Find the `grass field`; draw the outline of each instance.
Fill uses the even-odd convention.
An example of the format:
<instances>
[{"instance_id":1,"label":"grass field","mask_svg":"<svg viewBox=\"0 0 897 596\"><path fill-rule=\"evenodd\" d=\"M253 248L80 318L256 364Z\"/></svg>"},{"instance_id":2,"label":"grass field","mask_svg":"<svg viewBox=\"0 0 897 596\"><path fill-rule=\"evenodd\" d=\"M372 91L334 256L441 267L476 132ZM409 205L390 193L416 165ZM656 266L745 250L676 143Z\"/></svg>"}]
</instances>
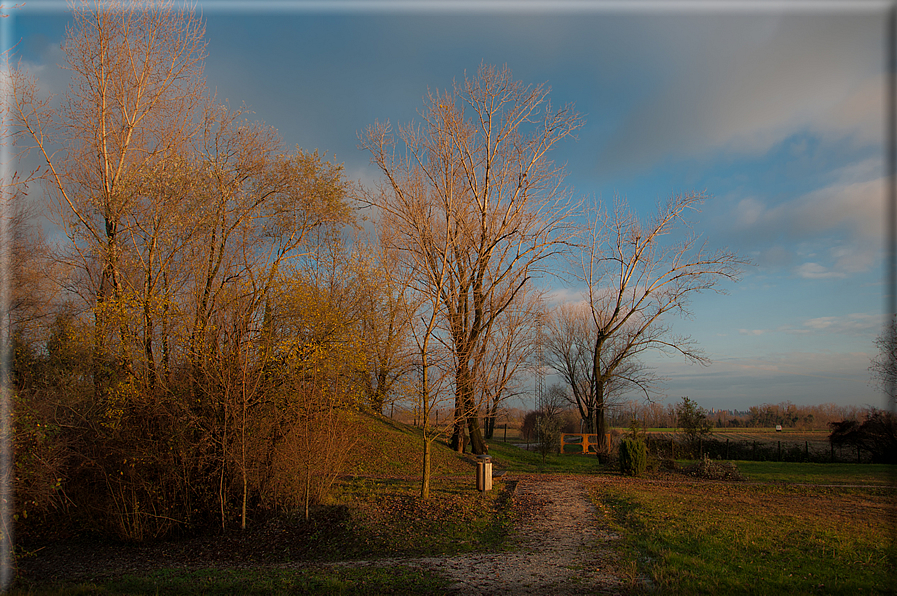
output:
<instances>
[{"instance_id":1,"label":"grass field","mask_svg":"<svg viewBox=\"0 0 897 596\"><path fill-rule=\"evenodd\" d=\"M160 565L159 569L146 573L71 581L48 582L38 577L22 577L11 593L16 595L97 594L171 594L175 595L218 594L436 594L446 584L441 578L426 576L409 568L374 565L356 569L339 566L323 566L318 563L361 559L374 560L389 557L448 555L467 552L500 550L512 522L508 495L499 481L492 492L479 493L471 480L445 478L434 481L431 498L425 502L418 498L419 484L417 480L357 478L346 482L335 497L335 504L315 510L312 523L306 524L300 519L280 519L274 532L260 530L224 540L218 548L240 548L240 552L228 560L196 570ZM278 568L296 562L303 566L294 570Z\"/></svg>"},{"instance_id":2,"label":"grass field","mask_svg":"<svg viewBox=\"0 0 897 596\"><path fill-rule=\"evenodd\" d=\"M631 480L620 480L595 490L592 497L601 509L627 536L631 557L662 594L885 594L894 589L893 564L895 552L892 538L895 520L893 488L851 489L707 482Z\"/></svg>"},{"instance_id":3,"label":"grass field","mask_svg":"<svg viewBox=\"0 0 897 596\"><path fill-rule=\"evenodd\" d=\"M763 482L834 485L897 486L897 469L893 466L881 464L831 464L776 462L758 462L745 461L737 463L737 467L749 480Z\"/></svg>"},{"instance_id":4,"label":"grass field","mask_svg":"<svg viewBox=\"0 0 897 596\"><path fill-rule=\"evenodd\" d=\"M586 454L568 454L562 455L548 454L543 464L541 453L518 448L513 445L499 442L491 442L490 449L494 468L515 472L538 473L570 473L589 474L598 472L601 468L595 456Z\"/></svg>"}]
</instances>

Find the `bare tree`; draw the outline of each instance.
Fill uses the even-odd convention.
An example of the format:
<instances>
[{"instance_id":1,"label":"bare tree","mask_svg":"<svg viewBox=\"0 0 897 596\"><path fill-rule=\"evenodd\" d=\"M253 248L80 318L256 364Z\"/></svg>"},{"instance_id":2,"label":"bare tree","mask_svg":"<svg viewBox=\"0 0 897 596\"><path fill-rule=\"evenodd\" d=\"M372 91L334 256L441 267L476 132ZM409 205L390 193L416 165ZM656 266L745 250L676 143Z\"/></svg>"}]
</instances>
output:
<instances>
[{"instance_id":1,"label":"bare tree","mask_svg":"<svg viewBox=\"0 0 897 596\"><path fill-rule=\"evenodd\" d=\"M897 320L892 316L886 327L876 339L875 344L880 353L872 361L869 369L877 386L883 390L889 402L889 407L893 409L896 405L897 395Z\"/></svg>"},{"instance_id":2,"label":"bare tree","mask_svg":"<svg viewBox=\"0 0 897 596\"><path fill-rule=\"evenodd\" d=\"M132 206L130 189L139 172L157 165L174 155L194 124L193 116L203 94L202 64L205 48L203 25L191 9L177 9L174 2L145 3L132 1L74 5L74 24L69 27L63 50L73 79L58 108L53 107L52 98L39 97L37 84L25 73L16 69L11 75L14 90L13 115L22 133L18 138L36 149L45 160L41 175L49 194L55 199L53 210L70 238L89 275L95 275L91 281L96 307L95 381L98 393L103 391L100 361L106 355L105 332L109 319L111 327L123 331L114 314L124 296L121 262L123 247L122 232ZM96 273L89 264L95 259L100 263Z\"/></svg>"},{"instance_id":3,"label":"bare tree","mask_svg":"<svg viewBox=\"0 0 897 596\"><path fill-rule=\"evenodd\" d=\"M542 306L541 293L526 290L519 295L514 305L507 309L498 320L489 339L488 352L479 364L481 368L475 372L479 397L476 403L484 410L484 438L492 439L501 404L522 390L519 381L520 373L528 367L531 357L531 347L536 339L537 332L536 325Z\"/></svg>"},{"instance_id":4,"label":"bare tree","mask_svg":"<svg viewBox=\"0 0 897 596\"><path fill-rule=\"evenodd\" d=\"M688 234L679 242L668 242L666 236L672 233L679 223L687 225L684 215L705 200L704 194L673 195L659 207L657 214L647 221L642 221L620 200L615 201L612 211L598 210L591 217L589 232L581 257L581 279L587 287L589 341L588 350L576 357L588 356L591 372L572 379L574 390L589 391L585 397L599 442L599 453L606 450L606 413L609 397L622 386L636 386L647 393L654 377L640 375L637 357L648 350L657 349L670 354L680 354L691 362L706 364L710 362L691 339L673 334L663 319L670 314L689 315L688 300L693 293L708 290L720 291L717 284L724 280L735 280L746 261L726 250L708 251L695 234Z\"/></svg>"},{"instance_id":5,"label":"bare tree","mask_svg":"<svg viewBox=\"0 0 897 596\"><path fill-rule=\"evenodd\" d=\"M573 134L582 122L570 106L554 111L548 101L548 88L543 85L532 87L513 80L508 70L482 65L473 79L467 77L450 92L429 94L422 116L424 124L399 127L398 146L388 124L370 126L361 142L387 180L372 202L395 223L399 249L420 252L420 262L433 271L446 267L445 282L438 291L441 316L455 360L455 392L456 420L451 446L463 451L466 425L474 453L485 453L475 400L476 387L473 373L487 353L488 339L497 320L528 282L539 264L556 252L567 236L565 222L569 213L568 193L560 184L563 170L547 159L548 152L560 140ZM433 214L427 221L417 217L424 211ZM440 239L447 234L450 241L446 246ZM426 280L443 276L428 274Z\"/></svg>"},{"instance_id":6,"label":"bare tree","mask_svg":"<svg viewBox=\"0 0 897 596\"><path fill-rule=\"evenodd\" d=\"M416 305L410 303L409 291L413 281L410 271L384 243L382 239L375 244L360 247L364 254L358 256L358 275L356 282L360 296L362 314L360 322L364 339L367 364L363 379L368 405L376 412L382 414L385 406L395 399L394 390L414 369L414 362L417 352L411 344L410 333ZM389 232L381 229L382 234Z\"/></svg>"},{"instance_id":7,"label":"bare tree","mask_svg":"<svg viewBox=\"0 0 897 596\"><path fill-rule=\"evenodd\" d=\"M596 433L596 414L599 396L606 413L612 411L626 392L636 389L648 396L651 389L661 381L652 370L642 364L634 355L621 359L613 374L606 379L600 396L595 389L594 349L593 324L591 309L586 302L561 304L552 311L547 319L546 332L543 339L546 361L561 377L570 389L570 403L577 407L580 417L585 423L587 432ZM612 361L619 358L620 352L626 349L624 333L606 342L603 348L606 359Z\"/></svg>"}]
</instances>

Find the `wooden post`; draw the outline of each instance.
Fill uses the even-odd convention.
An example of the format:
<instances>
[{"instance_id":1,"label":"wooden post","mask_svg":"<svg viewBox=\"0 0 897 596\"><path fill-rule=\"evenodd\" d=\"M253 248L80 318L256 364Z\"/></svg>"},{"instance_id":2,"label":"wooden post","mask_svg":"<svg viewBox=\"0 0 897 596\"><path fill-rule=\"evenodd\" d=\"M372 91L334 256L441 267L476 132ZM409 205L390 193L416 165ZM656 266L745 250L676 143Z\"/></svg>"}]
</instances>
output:
<instances>
[{"instance_id":1,"label":"wooden post","mask_svg":"<svg viewBox=\"0 0 897 596\"><path fill-rule=\"evenodd\" d=\"M805 458L808 462L809 460L809 454L808 445L808 441L805 441Z\"/></svg>"},{"instance_id":2,"label":"wooden post","mask_svg":"<svg viewBox=\"0 0 897 596\"><path fill-rule=\"evenodd\" d=\"M857 445L857 462L858 464L861 463L860 456L860 447L861 446Z\"/></svg>"},{"instance_id":3,"label":"wooden post","mask_svg":"<svg viewBox=\"0 0 897 596\"><path fill-rule=\"evenodd\" d=\"M674 441L675 440L671 438L670 442L671 448L671 460L675 460Z\"/></svg>"},{"instance_id":4,"label":"wooden post","mask_svg":"<svg viewBox=\"0 0 897 596\"><path fill-rule=\"evenodd\" d=\"M830 455L831 463L834 463L835 459L834 452L834 448L833 443L830 442Z\"/></svg>"},{"instance_id":5,"label":"wooden post","mask_svg":"<svg viewBox=\"0 0 897 596\"><path fill-rule=\"evenodd\" d=\"M782 462L782 453L781 446L781 442L779 439L778 444L778 461Z\"/></svg>"},{"instance_id":6,"label":"wooden post","mask_svg":"<svg viewBox=\"0 0 897 596\"><path fill-rule=\"evenodd\" d=\"M505 423L504 426L504 437L503 442L507 442L507 423Z\"/></svg>"},{"instance_id":7,"label":"wooden post","mask_svg":"<svg viewBox=\"0 0 897 596\"><path fill-rule=\"evenodd\" d=\"M726 460L729 460L729 438L727 438L726 441Z\"/></svg>"}]
</instances>

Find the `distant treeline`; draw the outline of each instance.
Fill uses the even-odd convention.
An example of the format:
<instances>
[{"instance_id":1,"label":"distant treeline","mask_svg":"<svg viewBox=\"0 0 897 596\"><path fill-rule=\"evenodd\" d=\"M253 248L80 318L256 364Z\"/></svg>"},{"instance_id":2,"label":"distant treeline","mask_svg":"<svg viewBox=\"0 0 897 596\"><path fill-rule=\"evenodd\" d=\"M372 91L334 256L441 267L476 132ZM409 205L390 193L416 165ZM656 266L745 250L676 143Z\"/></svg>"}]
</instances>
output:
<instances>
[{"instance_id":1,"label":"distant treeline","mask_svg":"<svg viewBox=\"0 0 897 596\"><path fill-rule=\"evenodd\" d=\"M787 400L777 404L765 404L750 407L746 412L739 412L723 410L706 413L714 428L768 428L780 425L784 428L803 430L829 430L830 424L847 420L859 421L865 417L868 409L856 406L839 406L835 404L807 405L796 405ZM675 404L647 403L643 401L631 400L619 405L610 412L610 426L628 427L632 420L639 420L646 428L677 428L677 422Z\"/></svg>"}]
</instances>

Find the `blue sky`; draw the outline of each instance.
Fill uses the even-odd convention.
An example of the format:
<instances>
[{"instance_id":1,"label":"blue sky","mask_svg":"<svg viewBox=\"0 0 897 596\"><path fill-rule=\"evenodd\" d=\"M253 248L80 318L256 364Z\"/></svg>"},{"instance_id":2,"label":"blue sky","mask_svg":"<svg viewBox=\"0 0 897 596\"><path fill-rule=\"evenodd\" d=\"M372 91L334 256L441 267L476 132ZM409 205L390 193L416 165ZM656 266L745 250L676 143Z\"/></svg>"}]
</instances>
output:
<instances>
[{"instance_id":1,"label":"blue sky","mask_svg":"<svg viewBox=\"0 0 897 596\"><path fill-rule=\"evenodd\" d=\"M586 122L577 139L565 142L552 157L567 165L567 183L587 201L610 201L618 194L644 215L669 194L704 190L711 196L694 223L712 247L727 247L754 262L737 284L725 284L726 293L695 296L690 320L670 319L675 333L693 336L714 363L706 368L659 356L650 360L668 380L664 389L670 402L687 395L706 408L739 408L788 400L800 404L884 405L880 392L871 385L867 370L884 317L884 94L886 2L745 4L741 3L514 3L280 2L201 2L208 44L205 70L208 86L233 106L248 105L259 119L277 128L288 145L319 150L344 165L348 176L370 184L378 175L358 145L358 134L376 120L406 123L416 118L428 89L445 89L484 63L508 66L517 80L550 85L553 104L574 103ZM16 12L8 29L24 62L38 74L47 92L65 90L60 47L68 18L64 3L32 0ZM575 294L576 288L553 282L559 292Z\"/></svg>"}]
</instances>

